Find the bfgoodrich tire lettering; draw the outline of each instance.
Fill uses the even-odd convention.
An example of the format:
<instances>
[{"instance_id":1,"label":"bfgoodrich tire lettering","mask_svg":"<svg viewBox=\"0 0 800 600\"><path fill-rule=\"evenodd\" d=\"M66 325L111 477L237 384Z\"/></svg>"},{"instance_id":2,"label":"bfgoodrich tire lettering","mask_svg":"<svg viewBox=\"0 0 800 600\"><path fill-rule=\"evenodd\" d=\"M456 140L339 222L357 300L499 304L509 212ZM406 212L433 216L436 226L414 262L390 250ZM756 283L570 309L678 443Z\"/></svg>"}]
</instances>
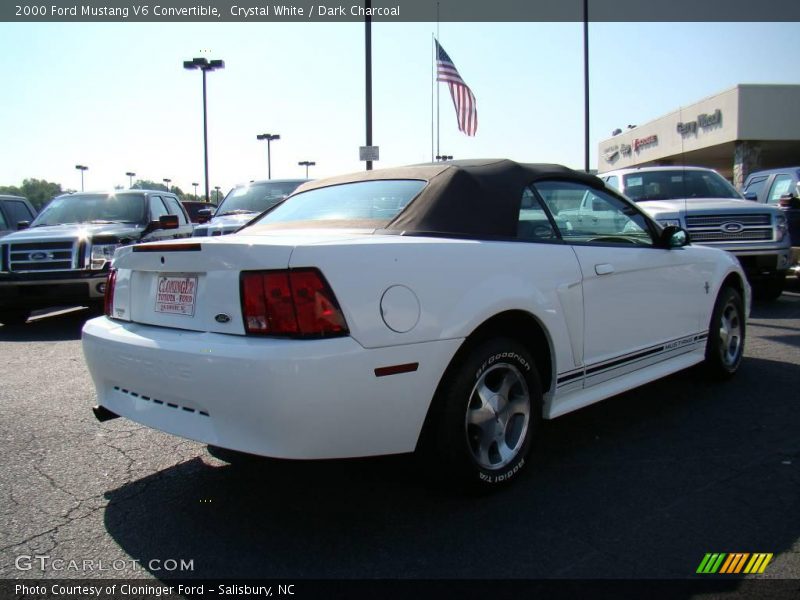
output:
<instances>
[{"instance_id":1,"label":"bfgoodrich tire lettering","mask_svg":"<svg viewBox=\"0 0 800 600\"><path fill-rule=\"evenodd\" d=\"M436 411L423 456L429 471L439 478L443 475L456 483L475 489L489 489L506 484L517 477L525 466L533 435L541 419L541 386L532 356L520 343L508 338L496 338L478 344L456 365L448 371L433 407Z\"/></svg>"},{"instance_id":2,"label":"bfgoodrich tire lettering","mask_svg":"<svg viewBox=\"0 0 800 600\"><path fill-rule=\"evenodd\" d=\"M706 358L705 363L708 370L713 376L725 378L731 377L739 367L743 355L746 329L743 301L738 291L730 287L725 287L720 291L715 304L709 327L709 334L706 349Z\"/></svg>"}]
</instances>

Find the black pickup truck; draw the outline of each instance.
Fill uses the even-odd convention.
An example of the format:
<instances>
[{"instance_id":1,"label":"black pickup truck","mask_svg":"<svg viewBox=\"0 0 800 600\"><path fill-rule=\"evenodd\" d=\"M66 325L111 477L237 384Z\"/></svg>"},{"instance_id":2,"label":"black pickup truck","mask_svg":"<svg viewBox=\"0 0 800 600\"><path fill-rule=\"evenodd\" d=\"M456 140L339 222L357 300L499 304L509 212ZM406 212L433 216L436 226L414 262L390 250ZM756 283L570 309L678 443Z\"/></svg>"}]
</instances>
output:
<instances>
[{"instance_id":1,"label":"black pickup truck","mask_svg":"<svg viewBox=\"0 0 800 600\"><path fill-rule=\"evenodd\" d=\"M66 194L54 198L31 223L29 227L0 238L0 322L7 325L25 323L33 310L66 305L100 305L103 299L107 276L116 248L128 244L192 236L193 226L175 194L162 191L126 190L111 192L91 192Z\"/></svg>"}]
</instances>

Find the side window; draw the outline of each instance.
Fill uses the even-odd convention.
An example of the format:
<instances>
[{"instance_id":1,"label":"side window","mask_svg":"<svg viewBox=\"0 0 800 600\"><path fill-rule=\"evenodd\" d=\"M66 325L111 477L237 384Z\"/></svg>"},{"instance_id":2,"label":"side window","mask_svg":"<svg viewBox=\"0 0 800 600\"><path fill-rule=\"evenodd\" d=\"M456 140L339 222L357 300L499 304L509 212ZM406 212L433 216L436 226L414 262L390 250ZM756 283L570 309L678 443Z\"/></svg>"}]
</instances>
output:
<instances>
[{"instance_id":1,"label":"side window","mask_svg":"<svg viewBox=\"0 0 800 600\"><path fill-rule=\"evenodd\" d=\"M792 181L792 176L787 174L777 175L768 194L767 201L768 204L778 204L781 196L790 193L790 189Z\"/></svg>"},{"instance_id":2,"label":"side window","mask_svg":"<svg viewBox=\"0 0 800 600\"><path fill-rule=\"evenodd\" d=\"M180 206L177 200L173 197L168 196L163 198L166 203L169 211L169 214L178 216L180 226L181 225L186 225L187 221L183 211Z\"/></svg>"},{"instance_id":3,"label":"side window","mask_svg":"<svg viewBox=\"0 0 800 600\"><path fill-rule=\"evenodd\" d=\"M606 185L616 190L619 190L619 181L618 176L610 176L604 181L606 181Z\"/></svg>"},{"instance_id":4,"label":"side window","mask_svg":"<svg viewBox=\"0 0 800 600\"><path fill-rule=\"evenodd\" d=\"M565 241L576 243L607 244L628 244L640 246L653 246L653 241L645 217L632 206L622 200L604 192L573 182L549 181L538 183L534 186L553 215L560 233ZM578 203L573 202L576 197L581 199ZM571 202L565 203L564 198L569 198Z\"/></svg>"},{"instance_id":5,"label":"side window","mask_svg":"<svg viewBox=\"0 0 800 600\"><path fill-rule=\"evenodd\" d=\"M151 220L158 220L162 216L170 214L163 202L161 196L150 196L149 200L150 210L150 216Z\"/></svg>"},{"instance_id":6,"label":"side window","mask_svg":"<svg viewBox=\"0 0 800 600\"><path fill-rule=\"evenodd\" d=\"M748 182L743 191L743 194L754 194L758 197L763 189L765 185L767 178L765 175L760 177L755 177L749 182Z\"/></svg>"},{"instance_id":7,"label":"side window","mask_svg":"<svg viewBox=\"0 0 800 600\"><path fill-rule=\"evenodd\" d=\"M9 213L8 217L11 223L12 228L16 228L17 223L21 221L32 221L34 218L27 206L22 202L13 200L7 203L7 207Z\"/></svg>"},{"instance_id":8,"label":"side window","mask_svg":"<svg viewBox=\"0 0 800 600\"><path fill-rule=\"evenodd\" d=\"M522 196L517 231L517 237L522 240L535 241L554 240L558 238L546 213L539 201L534 194L529 188L525 188Z\"/></svg>"}]
</instances>

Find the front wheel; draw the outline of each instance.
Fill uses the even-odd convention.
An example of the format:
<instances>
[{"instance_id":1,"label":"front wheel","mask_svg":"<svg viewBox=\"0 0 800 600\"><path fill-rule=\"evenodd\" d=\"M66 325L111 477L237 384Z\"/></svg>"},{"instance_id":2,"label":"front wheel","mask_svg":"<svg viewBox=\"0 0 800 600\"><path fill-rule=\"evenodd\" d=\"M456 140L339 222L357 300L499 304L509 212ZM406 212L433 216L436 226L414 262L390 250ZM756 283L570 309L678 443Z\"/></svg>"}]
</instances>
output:
<instances>
[{"instance_id":1,"label":"front wheel","mask_svg":"<svg viewBox=\"0 0 800 600\"><path fill-rule=\"evenodd\" d=\"M448 371L434 405L434 420L428 434L426 449L422 455L428 470L438 478L444 476L454 483L478 490L488 490L506 484L517 477L525 464L534 432L541 419L542 394L538 375L532 356L525 347L510 338L497 338L480 343L469 352L466 357Z\"/></svg>"},{"instance_id":2,"label":"front wheel","mask_svg":"<svg viewBox=\"0 0 800 600\"><path fill-rule=\"evenodd\" d=\"M724 378L730 378L735 373L739 366L743 355L746 329L743 301L738 291L730 287L725 287L720 292L714 307L709 327L709 334L706 349L705 363L710 373L714 376Z\"/></svg>"}]
</instances>

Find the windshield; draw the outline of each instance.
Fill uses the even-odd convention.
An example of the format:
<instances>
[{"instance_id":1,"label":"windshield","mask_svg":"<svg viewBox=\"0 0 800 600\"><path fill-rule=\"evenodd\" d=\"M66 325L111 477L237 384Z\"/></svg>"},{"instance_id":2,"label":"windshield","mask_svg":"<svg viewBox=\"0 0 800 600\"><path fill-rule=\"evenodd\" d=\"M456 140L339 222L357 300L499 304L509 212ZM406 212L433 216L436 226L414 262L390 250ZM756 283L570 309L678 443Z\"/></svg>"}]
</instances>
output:
<instances>
[{"instance_id":1,"label":"windshield","mask_svg":"<svg viewBox=\"0 0 800 600\"><path fill-rule=\"evenodd\" d=\"M261 213L279 203L292 193L305 179L279 182L260 182L236 187L227 194L214 216L250 213Z\"/></svg>"},{"instance_id":2,"label":"windshield","mask_svg":"<svg viewBox=\"0 0 800 600\"><path fill-rule=\"evenodd\" d=\"M714 171L705 171L676 169L671 170L645 171L627 174L623 176L625 195L636 202L642 201L695 198L720 198L743 199L731 184Z\"/></svg>"},{"instance_id":3,"label":"windshield","mask_svg":"<svg viewBox=\"0 0 800 600\"><path fill-rule=\"evenodd\" d=\"M426 181L414 180L378 180L376 181L362 181L319 188L298 194L264 215L253 225L254 229L303 228L331 227L376 229L385 226L401 212L426 185Z\"/></svg>"},{"instance_id":4,"label":"windshield","mask_svg":"<svg viewBox=\"0 0 800 600\"><path fill-rule=\"evenodd\" d=\"M75 194L54 198L32 222L31 227L78 223L142 223L145 219L145 208L144 195L140 193L126 193L122 194Z\"/></svg>"}]
</instances>

